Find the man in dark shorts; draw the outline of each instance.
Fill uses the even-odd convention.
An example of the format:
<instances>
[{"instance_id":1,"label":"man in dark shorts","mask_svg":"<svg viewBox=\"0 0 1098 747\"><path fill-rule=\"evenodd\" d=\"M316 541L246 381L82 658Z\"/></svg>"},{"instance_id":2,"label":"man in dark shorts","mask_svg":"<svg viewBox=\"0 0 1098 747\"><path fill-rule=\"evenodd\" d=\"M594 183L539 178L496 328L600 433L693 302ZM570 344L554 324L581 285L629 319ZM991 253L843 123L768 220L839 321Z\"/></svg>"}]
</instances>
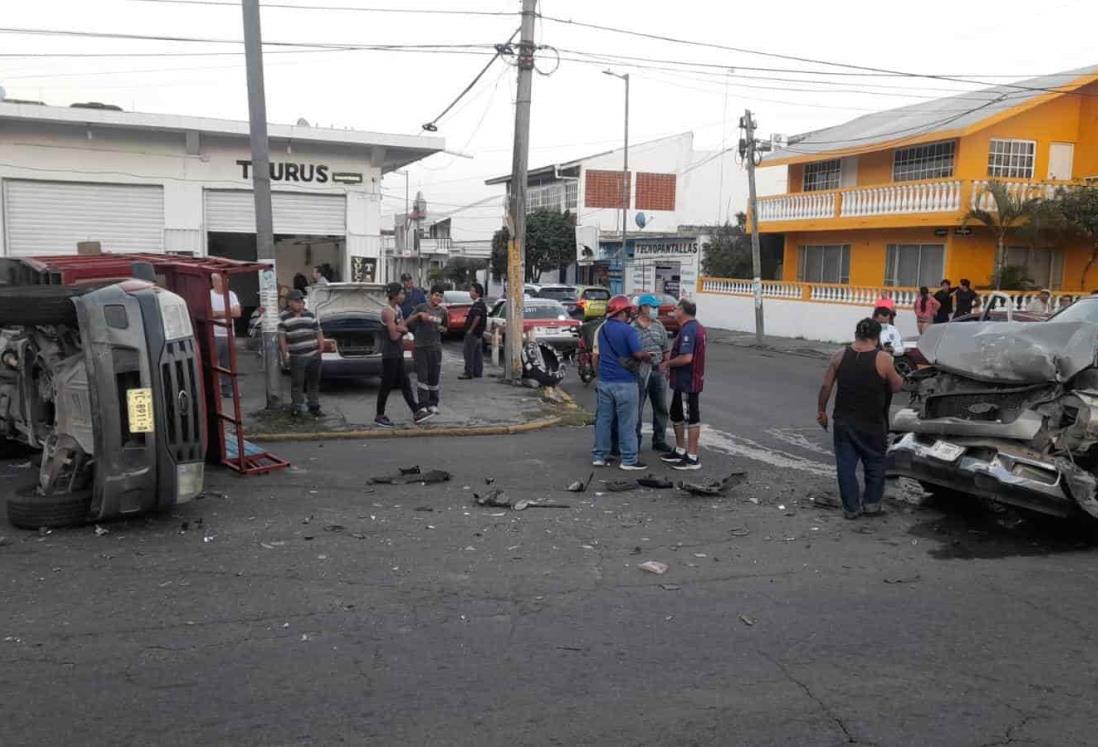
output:
<instances>
[{"instance_id":1,"label":"man in dark shorts","mask_svg":"<svg viewBox=\"0 0 1098 747\"><path fill-rule=\"evenodd\" d=\"M385 414L388 397L392 389L400 389L406 403L413 414L416 423L420 423L433 416L428 410L418 408L409 378L405 370L403 339L408 330L404 323L400 305L403 300L404 291L399 283L389 283L386 288L388 303L381 313L382 324L385 328L381 338L382 370L382 378L377 398L377 406L375 424L382 427L394 427L394 423Z\"/></svg>"},{"instance_id":2,"label":"man in dark shorts","mask_svg":"<svg viewBox=\"0 0 1098 747\"><path fill-rule=\"evenodd\" d=\"M834 422L834 448L839 489L845 518L854 520L863 514L880 514L884 487L888 421L887 402L891 394L901 391L903 380L894 368L892 356L879 348L880 325L876 320L866 318L857 323L854 343L833 356L819 393L817 422L826 430L828 426L827 405L836 383L838 390L832 415ZM865 481L864 494L858 484L857 467L860 460L863 466Z\"/></svg>"},{"instance_id":3,"label":"man in dark shorts","mask_svg":"<svg viewBox=\"0 0 1098 747\"><path fill-rule=\"evenodd\" d=\"M676 470L700 470L699 445L701 424L700 415L700 394L703 389L707 337L705 328L695 319L696 304L688 299L681 299L673 313L680 327L671 349L670 358L660 365L660 370L669 375L671 388L673 392L670 415L676 439L676 450L662 456L661 460L670 464Z\"/></svg>"}]
</instances>

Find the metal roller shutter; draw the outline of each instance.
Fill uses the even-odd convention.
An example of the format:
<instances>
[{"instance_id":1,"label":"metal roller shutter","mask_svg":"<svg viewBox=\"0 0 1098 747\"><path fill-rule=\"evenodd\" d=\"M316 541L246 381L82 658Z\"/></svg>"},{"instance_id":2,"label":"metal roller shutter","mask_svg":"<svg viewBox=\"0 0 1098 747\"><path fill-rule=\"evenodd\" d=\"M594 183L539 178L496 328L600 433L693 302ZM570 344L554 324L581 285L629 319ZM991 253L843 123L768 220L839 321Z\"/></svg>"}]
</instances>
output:
<instances>
[{"instance_id":1,"label":"metal roller shutter","mask_svg":"<svg viewBox=\"0 0 1098 747\"><path fill-rule=\"evenodd\" d=\"M75 253L79 241L99 241L104 251L129 252L163 252L164 235L164 189L158 185L135 185L13 180L5 180L3 184L4 211L7 254L13 256Z\"/></svg>"},{"instance_id":2,"label":"metal roller shutter","mask_svg":"<svg viewBox=\"0 0 1098 747\"><path fill-rule=\"evenodd\" d=\"M278 234L303 234L341 236L346 234L346 199L344 195L324 195L286 192L274 192L272 198L274 232ZM212 232L255 233L254 197L251 191L206 190L205 195L205 214L206 230Z\"/></svg>"}]
</instances>

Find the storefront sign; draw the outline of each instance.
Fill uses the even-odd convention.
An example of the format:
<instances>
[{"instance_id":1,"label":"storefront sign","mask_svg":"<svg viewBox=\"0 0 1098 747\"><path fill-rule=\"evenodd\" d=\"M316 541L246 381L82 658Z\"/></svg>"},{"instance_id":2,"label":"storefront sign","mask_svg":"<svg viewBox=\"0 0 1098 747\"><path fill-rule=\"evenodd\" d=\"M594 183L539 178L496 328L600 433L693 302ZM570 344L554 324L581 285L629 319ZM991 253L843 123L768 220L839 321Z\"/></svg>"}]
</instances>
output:
<instances>
[{"instance_id":1,"label":"storefront sign","mask_svg":"<svg viewBox=\"0 0 1098 747\"><path fill-rule=\"evenodd\" d=\"M649 241L645 240L636 240L634 251L634 257L649 257L664 256L668 257L695 256L699 253L699 242L695 237L686 239L666 239Z\"/></svg>"},{"instance_id":2,"label":"storefront sign","mask_svg":"<svg viewBox=\"0 0 1098 747\"><path fill-rule=\"evenodd\" d=\"M273 162L269 163L270 171L270 177L272 181L299 183L309 183L313 182L323 184L329 182L331 173L329 165L279 162ZM248 160L237 160L236 164L241 167L242 178L246 180L251 178L252 161Z\"/></svg>"},{"instance_id":3,"label":"storefront sign","mask_svg":"<svg viewBox=\"0 0 1098 747\"><path fill-rule=\"evenodd\" d=\"M351 256L351 282L376 283L376 275L377 259L359 256Z\"/></svg>"}]
</instances>

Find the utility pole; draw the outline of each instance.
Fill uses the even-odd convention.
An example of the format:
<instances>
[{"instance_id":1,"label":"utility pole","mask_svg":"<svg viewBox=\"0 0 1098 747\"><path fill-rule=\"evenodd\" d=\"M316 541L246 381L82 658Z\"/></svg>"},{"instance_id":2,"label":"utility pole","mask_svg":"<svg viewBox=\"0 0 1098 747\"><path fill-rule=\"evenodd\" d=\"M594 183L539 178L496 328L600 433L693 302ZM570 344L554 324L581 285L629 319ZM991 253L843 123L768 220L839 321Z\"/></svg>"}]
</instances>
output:
<instances>
[{"instance_id":1,"label":"utility pole","mask_svg":"<svg viewBox=\"0 0 1098 747\"><path fill-rule=\"evenodd\" d=\"M510 217L511 239L508 246L506 323L505 378L512 383L520 383L522 378L521 352L523 343L524 307L526 207L532 79L534 64L534 33L536 0L522 0L515 122L512 175L510 185Z\"/></svg>"},{"instance_id":2,"label":"utility pole","mask_svg":"<svg viewBox=\"0 0 1098 747\"><path fill-rule=\"evenodd\" d=\"M629 115L630 93L630 74L618 74L606 69L603 73L624 80L625 86L624 128L623 167L621 185L621 248L619 254L619 259L622 264L623 280L624 282L624 262L626 254L627 221L630 192L630 187L628 166L629 146Z\"/></svg>"},{"instance_id":3,"label":"utility pole","mask_svg":"<svg viewBox=\"0 0 1098 747\"><path fill-rule=\"evenodd\" d=\"M769 144L759 144L755 138L756 123L749 109L739 123L745 134L740 143L740 153L747 168L749 188L749 206L751 217L751 234L754 302L757 342L762 344L764 336L764 324L763 301L761 281L761 254L759 234L755 172L757 152L769 150Z\"/></svg>"},{"instance_id":4,"label":"utility pole","mask_svg":"<svg viewBox=\"0 0 1098 747\"><path fill-rule=\"evenodd\" d=\"M262 327L267 409L278 407L281 379L277 344L278 302L277 276L274 268L275 263L268 135L266 114L259 3L255 0L242 0L252 160L252 176L256 224L256 244L257 260L271 264L271 269L260 273L260 301L265 308Z\"/></svg>"}]
</instances>

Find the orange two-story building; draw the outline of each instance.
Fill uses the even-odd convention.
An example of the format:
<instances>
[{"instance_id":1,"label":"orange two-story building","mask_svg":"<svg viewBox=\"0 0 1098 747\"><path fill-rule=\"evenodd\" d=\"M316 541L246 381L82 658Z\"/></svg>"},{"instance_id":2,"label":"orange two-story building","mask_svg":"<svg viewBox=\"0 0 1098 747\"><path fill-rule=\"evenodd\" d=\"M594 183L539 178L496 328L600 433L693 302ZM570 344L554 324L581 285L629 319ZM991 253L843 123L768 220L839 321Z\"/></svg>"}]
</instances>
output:
<instances>
[{"instance_id":1,"label":"orange two-story building","mask_svg":"<svg viewBox=\"0 0 1098 747\"><path fill-rule=\"evenodd\" d=\"M1098 66L973 91L865 116L797 138L763 158L762 167L788 165L787 194L759 198L757 222L761 234L784 234L782 280L867 287L935 287L943 279L969 278L975 286L987 286L994 271L996 240L988 228L964 219L971 207L994 208L985 186L990 179L1006 182L1017 195L1050 196L1058 185L1088 181L1098 183ZM1082 272L1091 251L1086 242L1060 238L1029 246L1014 238L1007 249L1006 264L1023 266L1036 286L1078 293L1098 286L1098 269L1092 270L1083 288Z\"/></svg>"}]
</instances>

